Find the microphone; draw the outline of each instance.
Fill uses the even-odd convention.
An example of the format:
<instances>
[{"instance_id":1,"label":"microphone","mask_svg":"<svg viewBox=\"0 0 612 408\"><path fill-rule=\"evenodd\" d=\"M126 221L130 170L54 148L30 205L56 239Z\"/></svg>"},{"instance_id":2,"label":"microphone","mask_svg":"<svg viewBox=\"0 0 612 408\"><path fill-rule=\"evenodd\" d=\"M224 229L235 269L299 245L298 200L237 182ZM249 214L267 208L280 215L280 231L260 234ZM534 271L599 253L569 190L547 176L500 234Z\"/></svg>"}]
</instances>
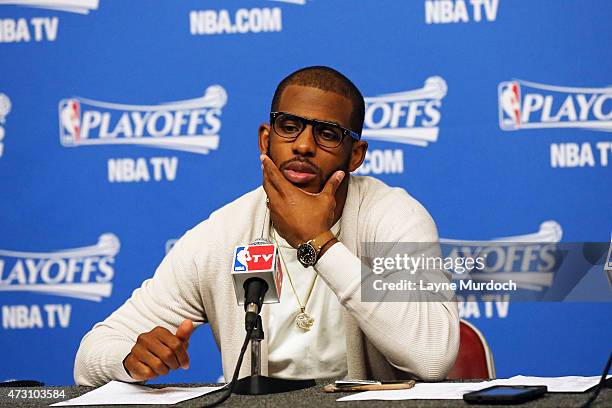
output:
<instances>
[{"instance_id":1,"label":"microphone","mask_svg":"<svg viewBox=\"0 0 612 408\"><path fill-rule=\"evenodd\" d=\"M268 284L262 278L249 278L244 282L245 298L244 305L246 314L245 315L245 329L248 331L253 329L257 322L257 316L259 315L265 295L268 289Z\"/></svg>"},{"instance_id":2,"label":"microphone","mask_svg":"<svg viewBox=\"0 0 612 408\"><path fill-rule=\"evenodd\" d=\"M261 341L264 337L260 314L263 303L279 303L281 294L283 274L277 245L263 238L260 238L250 244L237 246L234 251L232 274L238 305L245 305L245 319L246 337L242 347L232 380L228 388L229 392L220 402L224 401L231 392L246 395L259 395L291 391L311 387L316 384L314 380L291 380L269 377L261 375ZM251 375L238 380L239 372L247 346L251 342Z\"/></svg>"},{"instance_id":3,"label":"microphone","mask_svg":"<svg viewBox=\"0 0 612 408\"><path fill-rule=\"evenodd\" d=\"M256 323L259 314L264 303L279 303L282 286L283 273L279 261L278 246L263 238L259 238L250 244L235 247L232 275L238 305L244 305L246 313L245 318L245 326L247 330L253 329Z\"/></svg>"}]
</instances>

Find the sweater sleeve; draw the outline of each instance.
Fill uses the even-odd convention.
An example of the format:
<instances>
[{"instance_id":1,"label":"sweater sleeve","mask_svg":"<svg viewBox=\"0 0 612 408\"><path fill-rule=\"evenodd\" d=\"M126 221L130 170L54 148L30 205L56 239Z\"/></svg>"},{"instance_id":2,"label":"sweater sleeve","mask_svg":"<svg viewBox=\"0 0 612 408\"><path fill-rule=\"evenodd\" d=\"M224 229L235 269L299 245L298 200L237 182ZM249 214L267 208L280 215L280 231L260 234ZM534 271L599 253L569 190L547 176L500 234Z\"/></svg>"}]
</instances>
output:
<instances>
[{"instance_id":1,"label":"sweater sleeve","mask_svg":"<svg viewBox=\"0 0 612 408\"><path fill-rule=\"evenodd\" d=\"M206 322L206 316L198 285L198 273L193 255L197 243L193 229L177 242L158 267L153 277L143 282L142 286L134 291L131 297L118 309L103 321L98 323L83 338L76 356L74 370L74 378L77 385L100 386L112 380L118 380L126 382L137 382L124 370L123 361L134 345L138 336L151 330L157 326L162 326L174 333L183 320L191 319L196 327Z\"/></svg>"},{"instance_id":2,"label":"sweater sleeve","mask_svg":"<svg viewBox=\"0 0 612 408\"><path fill-rule=\"evenodd\" d=\"M383 297L378 301L362 301L362 275L365 287L367 280L377 276L342 243L338 242L328 249L315 266L318 273L336 295L341 303L356 320L368 339L386 358L395 367L425 380L443 380L453 366L459 346L459 317L456 303L448 293L441 298L436 295L420 292L410 301L387 300ZM434 222L422 206L404 193L400 198L394 193L394 199L371 210L366 221L374 230L367 234L378 243L408 243L421 242L430 243L434 253L439 253L438 235ZM448 278L442 270L427 271L425 279L429 281L448 282Z\"/></svg>"}]
</instances>

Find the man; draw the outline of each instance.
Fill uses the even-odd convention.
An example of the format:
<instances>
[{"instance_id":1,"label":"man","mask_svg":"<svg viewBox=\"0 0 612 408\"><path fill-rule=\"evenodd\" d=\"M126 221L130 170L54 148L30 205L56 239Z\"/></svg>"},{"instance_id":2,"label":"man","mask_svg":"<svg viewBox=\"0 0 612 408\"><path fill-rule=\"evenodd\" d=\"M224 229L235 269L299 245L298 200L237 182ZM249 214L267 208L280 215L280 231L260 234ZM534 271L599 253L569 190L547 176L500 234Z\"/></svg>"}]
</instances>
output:
<instances>
[{"instance_id":1,"label":"man","mask_svg":"<svg viewBox=\"0 0 612 408\"><path fill-rule=\"evenodd\" d=\"M391 188L373 178L349 176L363 163L368 144L360 139L365 109L362 95L351 81L335 70L325 67L310 67L294 72L280 83L273 98L270 123L259 126L259 139L264 185L214 212L209 218L185 234L161 263L153 278L144 282L128 301L103 322L97 324L83 339L76 358L74 375L77 385L100 385L113 379L131 382L147 380L167 373L173 369L189 367L188 341L194 327L208 322L221 352L225 378L231 378L244 336L244 311L237 306L230 272L233 247L251 242L262 235L278 242L285 272L281 303L263 306L262 316L267 339L262 344L262 374L285 378L320 378L339 377L389 379L413 377L429 380L443 380L454 363L459 344L458 313L454 302L361 302L361 242L438 242L435 224L425 209L402 189ZM248 352L240 376L248 375L249 357Z\"/></svg>"}]
</instances>

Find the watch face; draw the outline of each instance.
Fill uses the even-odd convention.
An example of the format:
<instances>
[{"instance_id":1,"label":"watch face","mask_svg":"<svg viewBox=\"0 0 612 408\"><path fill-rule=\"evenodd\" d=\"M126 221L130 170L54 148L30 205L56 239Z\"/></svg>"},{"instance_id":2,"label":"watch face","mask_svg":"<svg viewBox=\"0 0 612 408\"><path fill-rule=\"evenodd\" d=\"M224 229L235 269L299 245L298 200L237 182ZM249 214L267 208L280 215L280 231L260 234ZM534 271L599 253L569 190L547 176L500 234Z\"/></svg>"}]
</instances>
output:
<instances>
[{"instance_id":1,"label":"watch face","mask_svg":"<svg viewBox=\"0 0 612 408\"><path fill-rule=\"evenodd\" d=\"M316 262L316 256L317 254L315 249L312 245L308 243L304 243L299 246L297 250L297 257L300 262L305 266L313 266Z\"/></svg>"}]
</instances>

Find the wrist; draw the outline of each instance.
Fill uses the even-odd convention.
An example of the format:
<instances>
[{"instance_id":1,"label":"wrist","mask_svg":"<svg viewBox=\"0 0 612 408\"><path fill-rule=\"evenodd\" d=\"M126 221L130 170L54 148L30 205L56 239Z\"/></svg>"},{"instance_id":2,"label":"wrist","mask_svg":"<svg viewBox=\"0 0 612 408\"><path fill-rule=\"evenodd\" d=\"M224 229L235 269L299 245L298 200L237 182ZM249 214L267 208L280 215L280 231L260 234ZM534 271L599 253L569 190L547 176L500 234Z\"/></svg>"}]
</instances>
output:
<instances>
[{"instance_id":1,"label":"wrist","mask_svg":"<svg viewBox=\"0 0 612 408\"><path fill-rule=\"evenodd\" d=\"M331 241L337 241L337 239L333 233L328 229L315 237L301 244L297 248L297 260L305 267L314 266L323 253L323 249L329 248Z\"/></svg>"},{"instance_id":2,"label":"wrist","mask_svg":"<svg viewBox=\"0 0 612 408\"><path fill-rule=\"evenodd\" d=\"M134 378L128 369L126 365L126 360L130 357L131 353L127 355L122 362L123 370L124 368L125 373L127 373L129 377Z\"/></svg>"},{"instance_id":3,"label":"wrist","mask_svg":"<svg viewBox=\"0 0 612 408\"><path fill-rule=\"evenodd\" d=\"M329 241L322 247L318 257L319 259L324 255L326 251L334 245L334 244L339 242L340 241L336 238L333 238L333 239Z\"/></svg>"},{"instance_id":4,"label":"wrist","mask_svg":"<svg viewBox=\"0 0 612 408\"><path fill-rule=\"evenodd\" d=\"M325 227L321 227L317 228L313 228L309 231L298 234L297 245L298 246L303 243L309 242L314 240L318 237L327 232L330 231L330 228Z\"/></svg>"}]
</instances>

